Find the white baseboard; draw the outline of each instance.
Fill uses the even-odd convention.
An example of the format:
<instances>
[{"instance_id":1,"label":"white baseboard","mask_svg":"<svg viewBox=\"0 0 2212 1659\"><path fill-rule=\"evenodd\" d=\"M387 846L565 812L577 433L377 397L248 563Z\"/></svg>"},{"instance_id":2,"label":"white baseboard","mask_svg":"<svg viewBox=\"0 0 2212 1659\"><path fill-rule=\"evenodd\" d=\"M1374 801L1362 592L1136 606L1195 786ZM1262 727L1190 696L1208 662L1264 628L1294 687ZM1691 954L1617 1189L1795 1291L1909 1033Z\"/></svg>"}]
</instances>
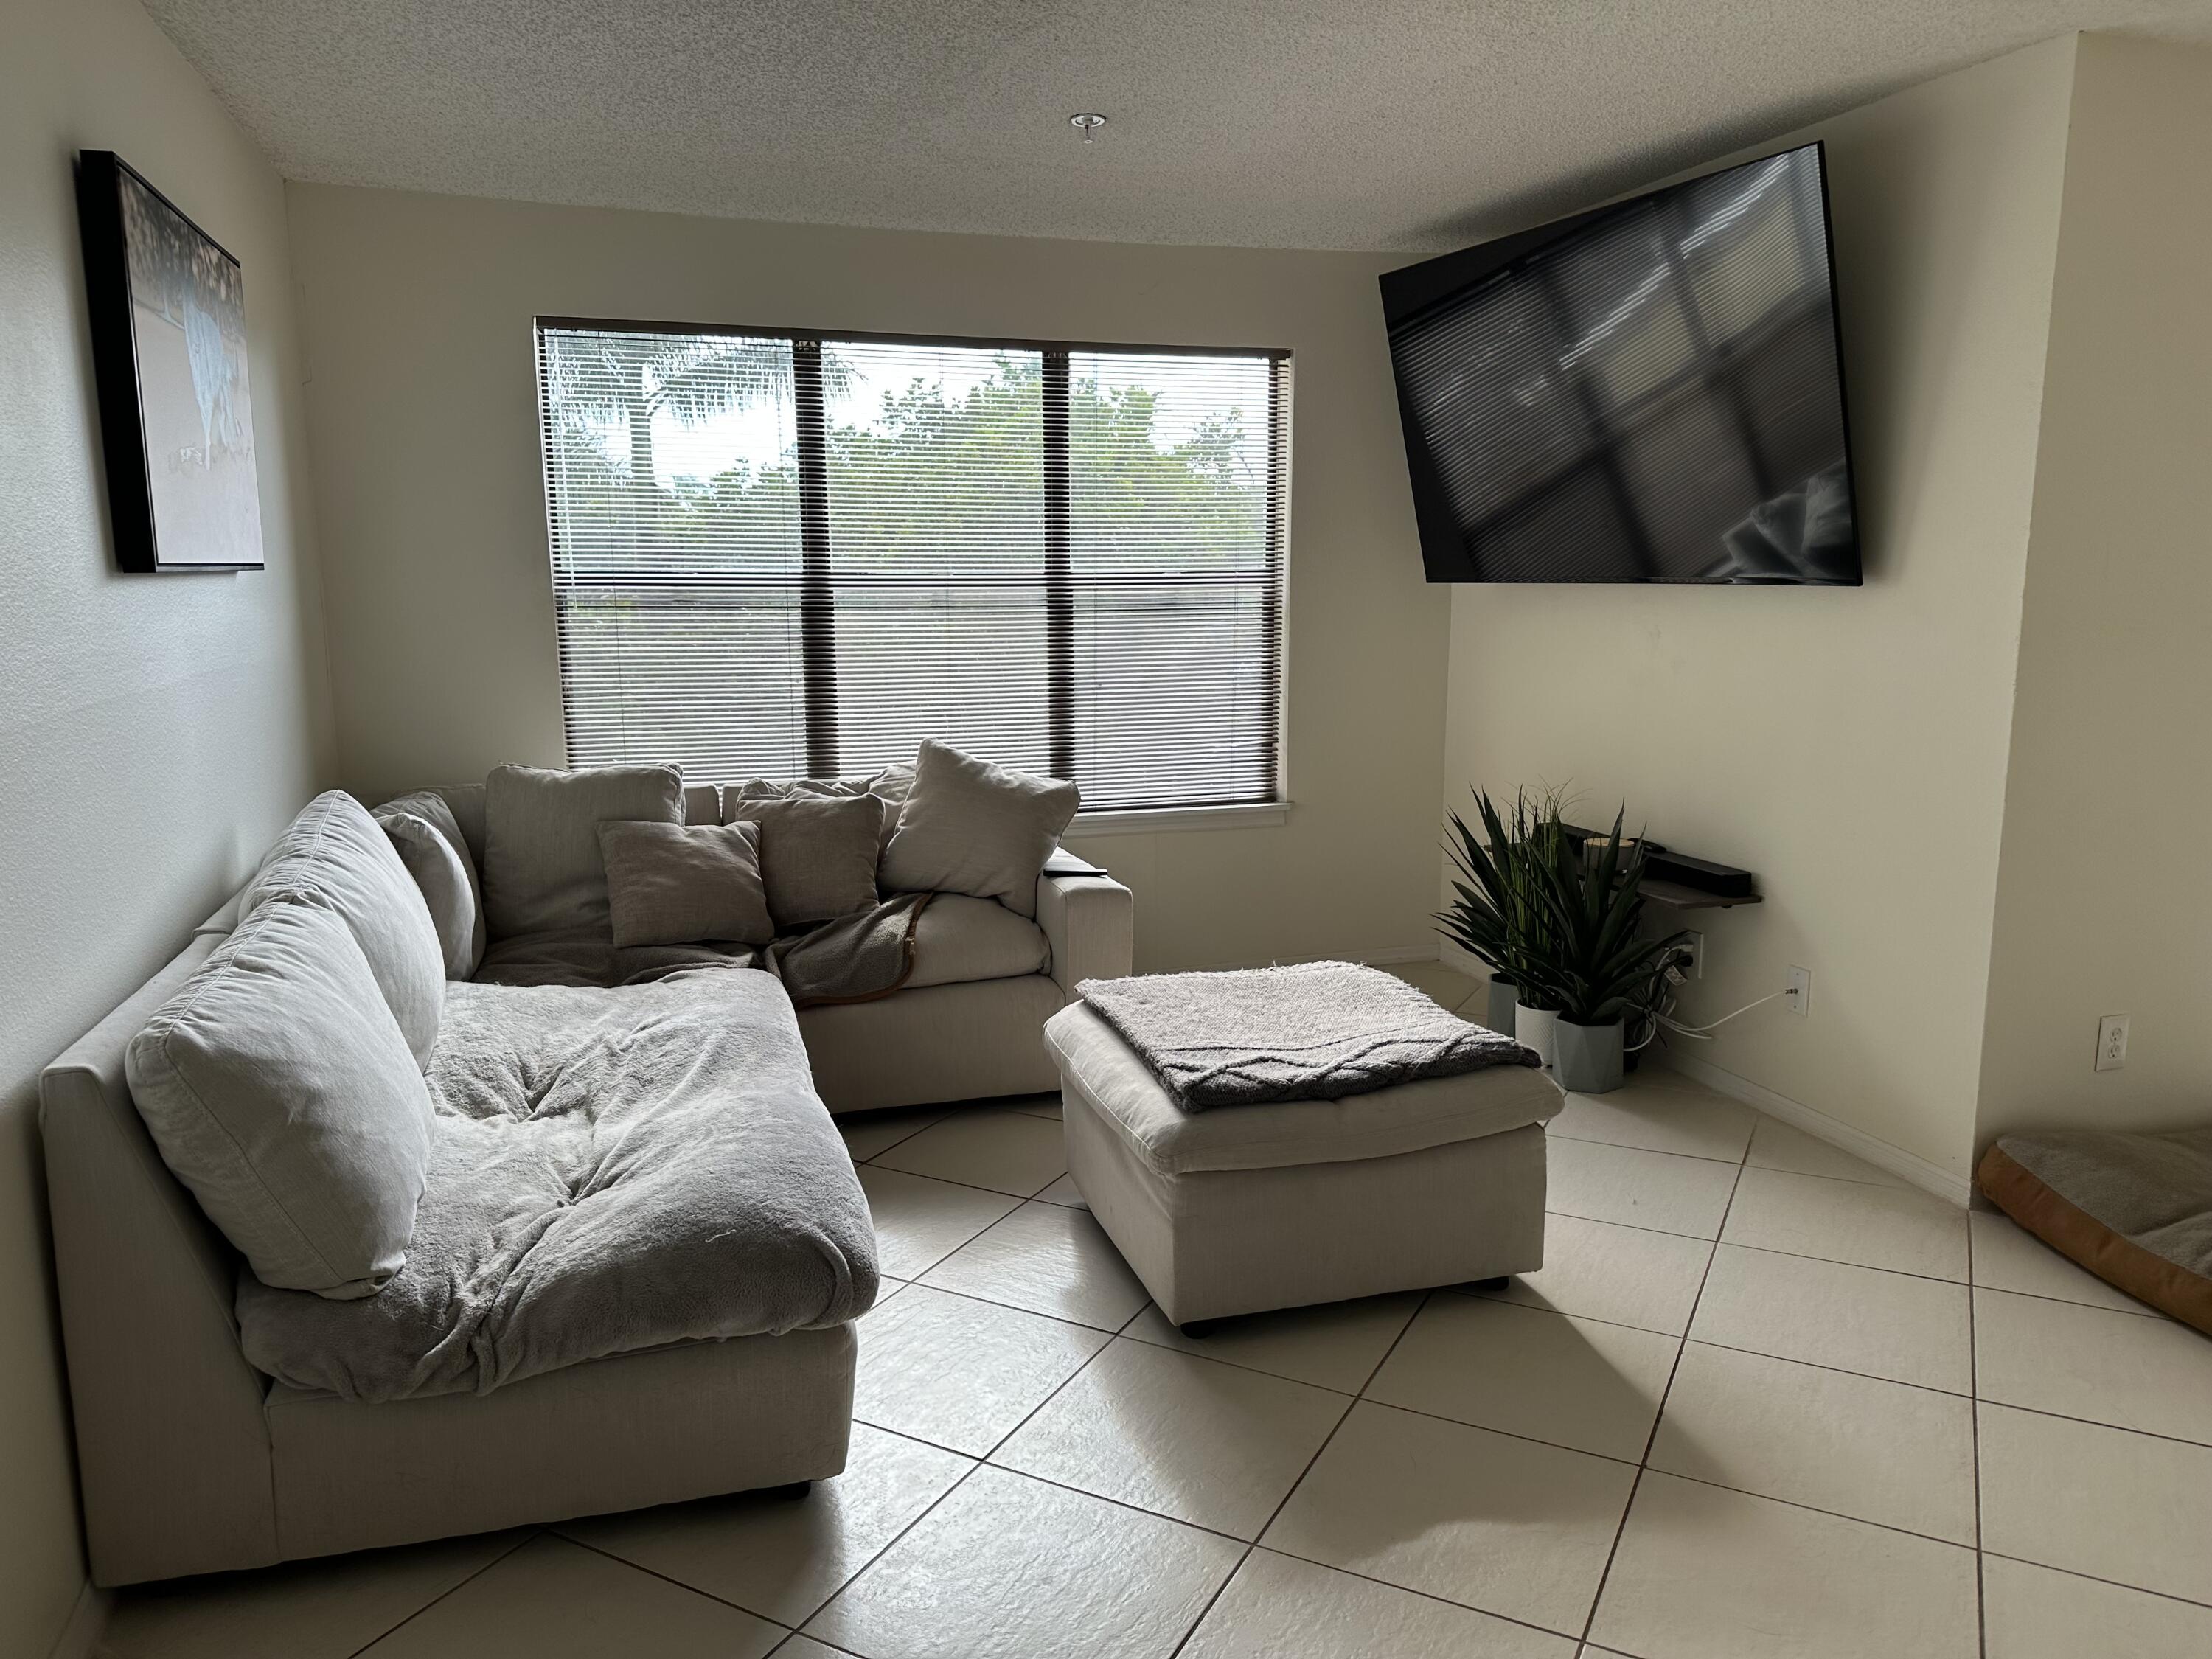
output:
<instances>
[{"instance_id":1,"label":"white baseboard","mask_svg":"<svg viewBox=\"0 0 2212 1659\"><path fill-rule=\"evenodd\" d=\"M1970 1206L1972 1190L1971 1181L1822 1112L1698 1058L1656 1047L1647 1052L1656 1062L1780 1120L1798 1129L1963 1208Z\"/></svg>"},{"instance_id":2,"label":"white baseboard","mask_svg":"<svg viewBox=\"0 0 2212 1659\"><path fill-rule=\"evenodd\" d=\"M49 1659L91 1659L97 1650L105 1631L109 1595L87 1581L58 1640L50 1651Z\"/></svg>"},{"instance_id":3,"label":"white baseboard","mask_svg":"<svg viewBox=\"0 0 2212 1659\"><path fill-rule=\"evenodd\" d=\"M1437 944L1394 947L1364 952L1353 958L1369 965L1382 966L1441 961L1439 947Z\"/></svg>"},{"instance_id":4,"label":"white baseboard","mask_svg":"<svg viewBox=\"0 0 2212 1659\"><path fill-rule=\"evenodd\" d=\"M1441 942L1437 959L1462 972L1486 981L1490 976L1489 967L1471 952L1448 940Z\"/></svg>"}]
</instances>

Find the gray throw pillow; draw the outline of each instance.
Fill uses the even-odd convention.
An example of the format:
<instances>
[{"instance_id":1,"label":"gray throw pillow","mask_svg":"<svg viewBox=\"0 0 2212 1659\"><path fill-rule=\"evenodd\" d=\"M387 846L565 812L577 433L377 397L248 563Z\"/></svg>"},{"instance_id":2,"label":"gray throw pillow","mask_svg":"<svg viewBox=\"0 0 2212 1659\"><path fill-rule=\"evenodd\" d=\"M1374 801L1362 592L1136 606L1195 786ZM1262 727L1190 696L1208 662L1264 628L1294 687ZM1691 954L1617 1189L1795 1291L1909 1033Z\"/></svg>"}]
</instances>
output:
<instances>
[{"instance_id":1,"label":"gray throw pillow","mask_svg":"<svg viewBox=\"0 0 2212 1659\"><path fill-rule=\"evenodd\" d=\"M490 772L486 780L484 885L487 917L493 939L550 933L606 935L611 927L607 884L598 832L600 823L615 820L682 823L683 796L680 770L674 766L615 766L568 772L504 764Z\"/></svg>"},{"instance_id":2,"label":"gray throw pillow","mask_svg":"<svg viewBox=\"0 0 2212 1659\"><path fill-rule=\"evenodd\" d=\"M386 803L374 813L422 896L440 940L447 980L470 980L481 963L485 941L484 912L472 864L449 808L441 814L450 829L441 827L431 817L404 809L400 803ZM403 800L421 805L425 797L406 797ZM435 795L426 798L444 805Z\"/></svg>"},{"instance_id":3,"label":"gray throw pillow","mask_svg":"<svg viewBox=\"0 0 2212 1659\"><path fill-rule=\"evenodd\" d=\"M994 764L928 738L921 744L914 781L881 862L883 885L888 890L951 892L995 899L1023 916L1034 916L1036 883L1044 865L1080 804L1077 785Z\"/></svg>"},{"instance_id":4,"label":"gray throw pillow","mask_svg":"<svg viewBox=\"0 0 2212 1659\"><path fill-rule=\"evenodd\" d=\"M404 1264L431 1146L434 1117L427 1083L351 930L327 907L283 896L257 907L126 1046L125 1071L134 1100L163 1159L265 1284L343 1299L374 1295Z\"/></svg>"},{"instance_id":5,"label":"gray throw pillow","mask_svg":"<svg viewBox=\"0 0 2212 1659\"><path fill-rule=\"evenodd\" d=\"M725 799L724 817L728 823L751 823L760 826L759 855L769 912L778 931L811 925L872 907L878 899L876 878L884 804L872 793L847 796L793 795L772 800L739 796Z\"/></svg>"},{"instance_id":6,"label":"gray throw pillow","mask_svg":"<svg viewBox=\"0 0 2212 1659\"><path fill-rule=\"evenodd\" d=\"M886 845L896 826L901 808L912 786L914 766L901 762L886 767L878 772L824 780L811 779L781 781L755 778L734 787L734 796L740 800L781 799L813 796L844 798L871 793L886 803L880 836ZM731 799L731 792L725 792L726 803ZM730 812L726 809L722 816L726 822Z\"/></svg>"},{"instance_id":7,"label":"gray throw pillow","mask_svg":"<svg viewBox=\"0 0 2212 1659\"><path fill-rule=\"evenodd\" d=\"M240 894L240 914L244 917L270 899L289 895L319 905L337 915L352 933L418 1064L425 1064L438 1032L446 983L446 956L422 894L384 830L360 802L343 792L330 790L309 803L280 836Z\"/></svg>"},{"instance_id":8,"label":"gray throw pillow","mask_svg":"<svg viewBox=\"0 0 2212 1659\"><path fill-rule=\"evenodd\" d=\"M763 945L775 937L759 859L760 825L754 823L678 825L659 823L612 821L598 826L609 890L613 942L618 947L725 941Z\"/></svg>"}]
</instances>

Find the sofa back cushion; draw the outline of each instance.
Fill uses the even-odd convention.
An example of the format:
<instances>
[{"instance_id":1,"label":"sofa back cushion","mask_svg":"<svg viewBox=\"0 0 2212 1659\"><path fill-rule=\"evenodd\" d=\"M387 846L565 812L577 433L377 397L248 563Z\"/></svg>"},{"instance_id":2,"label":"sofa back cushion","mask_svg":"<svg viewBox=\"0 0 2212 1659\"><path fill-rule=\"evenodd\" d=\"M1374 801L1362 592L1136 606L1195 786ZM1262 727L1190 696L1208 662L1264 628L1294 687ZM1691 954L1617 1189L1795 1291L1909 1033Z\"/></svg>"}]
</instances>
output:
<instances>
[{"instance_id":1,"label":"sofa back cushion","mask_svg":"<svg viewBox=\"0 0 2212 1659\"><path fill-rule=\"evenodd\" d=\"M682 823L684 803L680 772L677 767L627 765L568 771L502 764L486 777L484 885L488 923L494 939L546 933L611 933L610 905L598 826L607 820Z\"/></svg>"},{"instance_id":2,"label":"sofa back cushion","mask_svg":"<svg viewBox=\"0 0 2212 1659\"><path fill-rule=\"evenodd\" d=\"M759 826L759 856L769 911L778 932L812 925L873 906L878 901L877 874L885 802L871 793L846 795L795 793L778 798L726 795L722 807L726 822Z\"/></svg>"},{"instance_id":3,"label":"sofa back cushion","mask_svg":"<svg viewBox=\"0 0 2212 1659\"><path fill-rule=\"evenodd\" d=\"M329 909L349 929L418 1066L426 1062L437 1035L446 981L446 957L424 897L387 836L361 803L342 791L330 791L310 801L279 838L241 894L242 918L276 898L291 897Z\"/></svg>"},{"instance_id":4,"label":"sofa back cushion","mask_svg":"<svg viewBox=\"0 0 2212 1659\"><path fill-rule=\"evenodd\" d=\"M265 1284L343 1299L374 1295L404 1264L430 1148L434 1119L427 1083L354 932L335 909L288 893L258 904L127 1045L125 1067L133 1098L164 1161Z\"/></svg>"},{"instance_id":5,"label":"sofa back cushion","mask_svg":"<svg viewBox=\"0 0 2212 1659\"><path fill-rule=\"evenodd\" d=\"M738 802L810 797L847 798L871 793L885 803L879 841L887 844L898 820L900 811L912 786L915 769L909 763L895 763L874 773L854 775L835 779L769 780L757 778L728 787L723 793L723 821L728 822Z\"/></svg>"},{"instance_id":6,"label":"sofa back cushion","mask_svg":"<svg viewBox=\"0 0 2212 1659\"><path fill-rule=\"evenodd\" d=\"M1022 916L1034 916L1037 878L1080 803L1077 785L994 764L929 738L921 744L914 782L882 859L882 883L887 890L951 892L997 900Z\"/></svg>"},{"instance_id":7,"label":"sofa back cushion","mask_svg":"<svg viewBox=\"0 0 2212 1659\"><path fill-rule=\"evenodd\" d=\"M473 855L450 805L435 791L422 790L387 801L372 814L385 830L424 899L441 942L448 980L469 980L480 964L487 939L480 881Z\"/></svg>"},{"instance_id":8,"label":"sofa back cushion","mask_svg":"<svg viewBox=\"0 0 2212 1659\"><path fill-rule=\"evenodd\" d=\"M609 886L613 944L619 948L725 940L757 945L768 944L775 935L758 855L760 825L749 822L727 825L614 821L600 823L599 831Z\"/></svg>"}]
</instances>

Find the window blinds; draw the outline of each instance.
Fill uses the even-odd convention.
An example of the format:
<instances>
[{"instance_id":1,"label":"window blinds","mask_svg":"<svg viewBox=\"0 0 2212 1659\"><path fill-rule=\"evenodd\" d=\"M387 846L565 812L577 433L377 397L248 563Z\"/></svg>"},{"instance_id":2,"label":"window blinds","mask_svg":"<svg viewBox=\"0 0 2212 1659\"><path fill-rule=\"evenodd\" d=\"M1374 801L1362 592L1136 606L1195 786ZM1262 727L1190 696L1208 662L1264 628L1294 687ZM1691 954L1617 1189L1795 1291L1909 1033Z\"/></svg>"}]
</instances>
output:
<instances>
[{"instance_id":1,"label":"window blinds","mask_svg":"<svg viewBox=\"0 0 2212 1659\"><path fill-rule=\"evenodd\" d=\"M543 319L538 329L541 429L570 763L675 760L699 780L853 774L908 758L929 735L1003 763L1079 781L1088 811L1279 800L1278 763L1287 508L1288 362L1283 356L750 333Z\"/></svg>"}]
</instances>

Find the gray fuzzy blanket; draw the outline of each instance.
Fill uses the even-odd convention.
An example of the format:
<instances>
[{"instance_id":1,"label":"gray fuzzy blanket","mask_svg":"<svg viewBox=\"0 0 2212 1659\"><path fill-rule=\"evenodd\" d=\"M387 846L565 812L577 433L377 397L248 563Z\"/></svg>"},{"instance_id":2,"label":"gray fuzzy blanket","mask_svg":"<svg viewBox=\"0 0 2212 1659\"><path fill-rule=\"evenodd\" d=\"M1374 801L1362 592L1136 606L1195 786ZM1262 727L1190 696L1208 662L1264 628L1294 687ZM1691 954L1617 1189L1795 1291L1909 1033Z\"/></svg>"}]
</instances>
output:
<instances>
[{"instance_id":1,"label":"gray fuzzy blanket","mask_svg":"<svg viewBox=\"0 0 2212 1659\"><path fill-rule=\"evenodd\" d=\"M762 969L781 979L795 1006L871 1000L891 994L909 979L915 964L916 922L933 894L919 892L898 895L860 911L779 939L766 947L712 942L673 945L617 947L608 931L514 936L495 942L483 958L476 982L517 986L629 987L708 972L736 969Z\"/></svg>"},{"instance_id":2,"label":"gray fuzzy blanket","mask_svg":"<svg viewBox=\"0 0 2212 1659\"><path fill-rule=\"evenodd\" d=\"M348 1302L268 1287L242 1273L235 1300L246 1358L262 1371L296 1386L369 1401L493 1388L581 1361L664 1344L830 1326L853 1319L873 1304L878 1279L870 1214L845 1148L814 1089L788 997L768 973L715 971L608 989L451 983L428 1073L439 1131L405 1267L377 1296Z\"/></svg>"},{"instance_id":3,"label":"gray fuzzy blanket","mask_svg":"<svg viewBox=\"0 0 2212 1659\"><path fill-rule=\"evenodd\" d=\"M1454 1075L1498 1066L1537 1066L1537 1055L1510 1038L1458 1018L1411 985L1378 969L1344 963L1318 963L1252 970L1183 973L1081 981L1078 993L1150 1065L1182 1109L1350 1097L1424 1079Z\"/></svg>"}]
</instances>

